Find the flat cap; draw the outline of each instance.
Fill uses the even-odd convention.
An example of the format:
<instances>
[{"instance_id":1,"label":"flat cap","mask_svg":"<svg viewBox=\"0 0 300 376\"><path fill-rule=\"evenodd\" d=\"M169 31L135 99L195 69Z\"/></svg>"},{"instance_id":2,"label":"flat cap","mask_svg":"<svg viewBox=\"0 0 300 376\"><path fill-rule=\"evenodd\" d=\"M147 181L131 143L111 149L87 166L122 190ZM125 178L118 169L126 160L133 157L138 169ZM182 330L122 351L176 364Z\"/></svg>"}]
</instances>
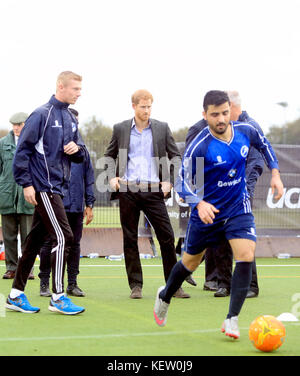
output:
<instances>
[{"instance_id":1,"label":"flat cap","mask_svg":"<svg viewBox=\"0 0 300 376\"><path fill-rule=\"evenodd\" d=\"M18 112L11 116L11 118L9 120L10 123L14 124L18 124L23 123L27 120L28 116L28 114L23 112Z\"/></svg>"}]
</instances>

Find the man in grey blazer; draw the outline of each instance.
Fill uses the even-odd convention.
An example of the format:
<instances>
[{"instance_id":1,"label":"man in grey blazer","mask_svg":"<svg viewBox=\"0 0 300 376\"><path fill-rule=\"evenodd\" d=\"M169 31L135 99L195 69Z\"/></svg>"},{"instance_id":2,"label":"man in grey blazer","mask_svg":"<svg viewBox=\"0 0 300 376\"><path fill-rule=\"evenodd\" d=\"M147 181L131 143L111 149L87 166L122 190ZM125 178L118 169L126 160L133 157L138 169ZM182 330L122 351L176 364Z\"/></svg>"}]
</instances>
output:
<instances>
[{"instance_id":1,"label":"man in grey blazer","mask_svg":"<svg viewBox=\"0 0 300 376\"><path fill-rule=\"evenodd\" d=\"M109 182L112 192L111 199L119 199L121 224L123 232L125 263L132 299L142 299L143 276L138 247L138 227L140 211L144 213L154 229L160 246L165 280L167 280L172 268L177 263L174 242L174 235L164 201L169 196L174 181L174 177L177 173L181 163L181 157L167 123L150 118L153 99L152 94L145 90L138 90L132 96L132 105L134 112L134 118L114 125L112 138L105 154L105 160ZM184 298L191 297L180 288L176 293L175 297Z\"/></svg>"}]
</instances>

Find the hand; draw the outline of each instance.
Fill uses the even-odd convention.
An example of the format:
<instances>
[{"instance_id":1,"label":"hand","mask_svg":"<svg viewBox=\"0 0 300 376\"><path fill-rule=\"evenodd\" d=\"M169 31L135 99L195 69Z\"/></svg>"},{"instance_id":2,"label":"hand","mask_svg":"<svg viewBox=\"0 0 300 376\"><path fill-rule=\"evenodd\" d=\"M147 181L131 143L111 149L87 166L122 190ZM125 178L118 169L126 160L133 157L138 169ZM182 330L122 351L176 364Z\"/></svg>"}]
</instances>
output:
<instances>
[{"instance_id":1,"label":"hand","mask_svg":"<svg viewBox=\"0 0 300 376\"><path fill-rule=\"evenodd\" d=\"M272 191L272 195L274 195L275 191L276 190L277 190L277 194L274 198L277 200L281 198L283 194L284 190L283 184L281 180L279 171L277 169L273 169L272 172L272 176L270 184Z\"/></svg>"},{"instance_id":2,"label":"hand","mask_svg":"<svg viewBox=\"0 0 300 376\"><path fill-rule=\"evenodd\" d=\"M172 188L172 184L168 182L161 182L161 189L164 194L164 197L166 197L170 192Z\"/></svg>"},{"instance_id":3,"label":"hand","mask_svg":"<svg viewBox=\"0 0 300 376\"><path fill-rule=\"evenodd\" d=\"M66 155L71 155L77 153L79 151L79 147L78 146L75 142L72 141L70 142L66 145L64 145L64 153L68 154Z\"/></svg>"},{"instance_id":4,"label":"hand","mask_svg":"<svg viewBox=\"0 0 300 376\"><path fill-rule=\"evenodd\" d=\"M199 203L197 206L198 212L199 217L204 224L212 224L215 217L215 213L219 213L219 210L216 208L211 204L202 200Z\"/></svg>"},{"instance_id":5,"label":"hand","mask_svg":"<svg viewBox=\"0 0 300 376\"><path fill-rule=\"evenodd\" d=\"M86 216L86 222L85 224L87 225L92 222L93 218L93 209L89 207L86 207L84 213L84 219Z\"/></svg>"},{"instance_id":6,"label":"hand","mask_svg":"<svg viewBox=\"0 0 300 376\"><path fill-rule=\"evenodd\" d=\"M24 197L27 202L31 204L36 206L37 204L37 202L35 196L35 190L33 186L28 186L30 187L23 188Z\"/></svg>"},{"instance_id":7,"label":"hand","mask_svg":"<svg viewBox=\"0 0 300 376\"><path fill-rule=\"evenodd\" d=\"M120 182L119 184L120 177L114 177L116 178L112 178L109 182L110 185L114 192L115 190L115 192L118 191L120 188Z\"/></svg>"}]
</instances>

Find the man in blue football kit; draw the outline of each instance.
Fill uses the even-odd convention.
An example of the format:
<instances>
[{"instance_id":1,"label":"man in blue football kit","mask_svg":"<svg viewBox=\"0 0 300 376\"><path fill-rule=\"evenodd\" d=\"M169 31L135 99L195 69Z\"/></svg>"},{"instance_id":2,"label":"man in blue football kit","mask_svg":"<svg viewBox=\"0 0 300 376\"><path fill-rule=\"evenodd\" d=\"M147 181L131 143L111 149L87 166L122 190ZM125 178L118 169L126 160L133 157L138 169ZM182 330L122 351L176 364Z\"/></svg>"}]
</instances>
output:
<instances>
[{"instance_id":1,"label":"man in blue football kit","mask_svg":"<svg viewBox=\"0 0 300 376\"><path fill-rule=\"evenodd\" d=\"M168 308L174 292L190 274L196 270L200 263L207 247L217 245L222 237L226 237L230 244L236 261L236 266L233 274L229 310L221 329L228 337L239 338L238 317L250 286L252 264L254 257L256 237L254 218L251 212L251 207L245 179L246 160L250 146L253 146L262 153L267 165L272 172L271 184L273 194L277 189L276 200L283 195L283 185L280 178L277 159L271 146L265 137L260 134L255 128L246 123L230 122L230 103L227 93L222 91L210 91L205 96L203 105L204 109L203 115L208 124L189 145L184 155L180 177L177 182L176 189L179 194L191 207L191 215L186 234L185 251L181 260L175 265L165 286L158 289L154 310L154 317L157 324L163 327L166 323Z\"/></svg>"},{"instance_id":2,"label":"man in blue football kit","mask_svg":"<svg viewBox=\"0 0 300 376\"><path fill-rule=\"evenodd\" d=\"M204 290L217 290L214 296L219 297L224 297L230 295L230 290L232 274L232 251L228 242L225 238L217 247L206 249L205 257L205 277ZM261 153L253 147L250 147L246 164L246 174L247 188L250 198L251 207L253 207L253 203L255 187L258 179L261 175L265 164ZM230 120L237 121L249 124L256 128L263 137L263 132L260 126L254 119L250 117L246 111L242 111L241 102L241 97L237 91L226 91L230 100ZM195 137L209 124L203 119L189 129L186 139L186 147L190 144ZM259 295L259 290L256 267L256 262L254 259L252 266L252 278L247 297L255 297Z\"/></svg>"}]
</instances>

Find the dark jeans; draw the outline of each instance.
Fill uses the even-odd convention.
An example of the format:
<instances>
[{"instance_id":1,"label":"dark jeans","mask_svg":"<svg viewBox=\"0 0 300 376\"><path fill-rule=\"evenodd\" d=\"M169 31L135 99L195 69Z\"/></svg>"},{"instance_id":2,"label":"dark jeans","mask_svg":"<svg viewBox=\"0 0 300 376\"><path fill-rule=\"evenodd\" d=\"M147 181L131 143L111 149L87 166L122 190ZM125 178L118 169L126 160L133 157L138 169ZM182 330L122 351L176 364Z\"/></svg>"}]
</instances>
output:
<instances>
[{"instance_id":1,"label":"dark jeans","mask_svg":"<svg viewBox=\"0 0 300 376\"><path fill-rule=\"evenodd\" d=\"M80 242L82 237L83 225L83 212L77 213L66 212L67 216L73 235L73 241L70 247L66 256L67 268L68 281L68 285L77 284L77 275L79 274L80 254L81 251L80 246ZM50 273L51 271L51 251L53 247L51 239L47 238L45 242L40 251L40 270L39 277L41 281L41 284L49 284Z\"/></svg>"},{"instance_id":2,"label":"dark jeans","mask_svg":"<svg viewBox=\"0 0 300 376\"><path fill-rule=\"evenodd\" d=\"M73 239L73 235L66 215L61 196L47 192L36 192L36 199L38 204L35 208L31 229L26 238L22 252L22 256L19 260L15 277L13 284L13 288L24 291L29 274L34 264L36 257L40 250L46 238L50 237L52 244L51 260L52 274L52 286L53 292L58 294L64 292L64 284L63 284L65 264L65 255L72 243Z\"/></svg>"},{"instance_id":3,"label":"dark jeans","mask_svg":"<svg viewBox=\"0 0 300 376\"><path fill-rule=\"evenodd\" d=\"M119 192L120 212L120 216L123 233L124 251L125 262L129 285L131 289L136 286L143 287L143 276L138 247L138 226L140 215L140 211L143 211L149 221L154 229L158 241L160 245L165 281L167 281L173 267L177 262L175 251L174 238L174 234L167 211L162 192L129 192Z\"/></svg>"}]
</instances>

